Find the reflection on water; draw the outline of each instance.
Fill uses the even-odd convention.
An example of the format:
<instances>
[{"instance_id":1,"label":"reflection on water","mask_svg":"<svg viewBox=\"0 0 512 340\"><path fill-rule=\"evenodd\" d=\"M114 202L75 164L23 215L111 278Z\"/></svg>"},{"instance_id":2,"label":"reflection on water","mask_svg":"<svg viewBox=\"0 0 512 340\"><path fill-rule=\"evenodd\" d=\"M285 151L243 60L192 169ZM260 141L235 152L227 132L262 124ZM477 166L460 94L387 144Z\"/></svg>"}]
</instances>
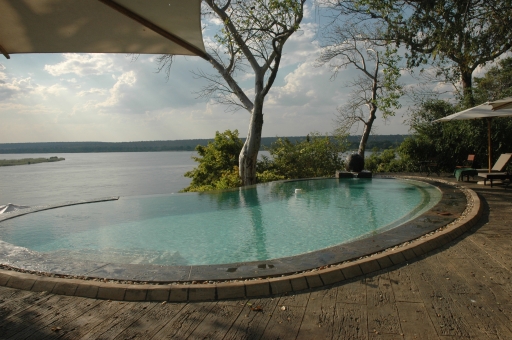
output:
<instances>
[{"instance_id":1,"label":"reflection on water","mask_svg":"<svg viewBox=\"0 0 512 340\"><path fill-rule=\"evenodd\" d=\"M248 248L255 248L255 255L257 260L265 260L269 258L269 255L267 251L267 242L262 210L260 202L258 198L258 190L239 190L240 197L240 201L242 205L249 214L251 225L250 224L252 237L245 247L246 249L244 253L249 253ZM237 259L240 256L236 256Z\"/></svg>"}]
</instances>

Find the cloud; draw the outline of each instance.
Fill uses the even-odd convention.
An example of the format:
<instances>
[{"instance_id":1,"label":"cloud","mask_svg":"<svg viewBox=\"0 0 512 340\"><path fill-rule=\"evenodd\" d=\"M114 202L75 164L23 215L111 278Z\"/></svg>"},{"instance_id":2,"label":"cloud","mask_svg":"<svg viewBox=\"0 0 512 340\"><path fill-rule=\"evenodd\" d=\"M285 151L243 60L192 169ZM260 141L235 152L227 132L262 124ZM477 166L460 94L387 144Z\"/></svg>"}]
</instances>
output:
<instances>
[{"instance_id":1,"label":"cloud","mask_svg":"<svg viewBox=\"0 0 512 340\"><path fill-rule=\"evenodd\" d=\"M15 78L9 79L6 74L0 73L0 101L4 101L22 96L31 93L34 89L31 78Z\"/></svg>"},{"instance_id":2,"label":"cloud","mask_svg":"<svg viewBox=\"0 0 512 340\"><path fill-rule=\"evenodd\" d=\"M54 76L60 76L66 74L75 74L81 77L88 75L99 75L112 72L114 66L112 58L105 54L79 54L69 53L67 54L63 54L64 61L53 65L45 65L44 68L48 73Z\"/></svg>"},{"instance_id":3,"label":"cloud","mask_svg":"<svg viewBox=\"0 0 512 340\"><path fill-rule=\"evenodd\" d=\"M82 97L92 95L104 95L108 93L109 92L105 89L101 88L91 88L91 89L78 92L77 95L77 96Z\"/></svg>"},{"instance_id":4,"label":"cloud","mask_svg":"<svg viewBox=\"0 0 512 340\"><path fill-rule=\"evenodd\" d=\"M68 90L68 89L60 84L54 84L50 86L43 86L39 85L35 88L34 93L36 94L40 94L45 99L47 99L49 94L50 95L55 96L59 96Z\"/></svg>"},{"instance_id":5,"label":"cloud","mask_svg":"<svg viewBox=\"0 0 512 340\"><path fill-rule=\"evenodd\" d=\"M120 103L125 94L124 92L126 88L133 87L137 80L134 71L124 72L119 78L118 76L117 81L114 85L110 90L110 96L103 102L97 104L96 107L100 108L101 107L112 107Z\"/></svg>"},{"instance_id":6,"label":"cloud","mask_svg":"<svg viewBox=\"0 0 512 340\"><path fill-rule=\"evenodd\" d=\"M2 105L0 112L4 111L5 112L14 112L18 115L49 115L53 114L60 113L60 111L55 109L56 108L46 105L42 104L32 105L17 103L7 103Z\"/></svg>"}]
</instances>

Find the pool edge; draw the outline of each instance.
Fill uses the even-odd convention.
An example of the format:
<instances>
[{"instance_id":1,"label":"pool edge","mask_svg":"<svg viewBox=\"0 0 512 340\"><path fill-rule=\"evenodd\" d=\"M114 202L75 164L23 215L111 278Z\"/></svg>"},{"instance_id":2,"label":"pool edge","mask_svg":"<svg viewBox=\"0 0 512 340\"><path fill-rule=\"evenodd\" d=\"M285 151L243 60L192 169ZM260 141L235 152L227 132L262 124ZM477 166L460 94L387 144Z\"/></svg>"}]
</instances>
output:
<instances>
[{"instance_id":1,"label":"pool edge","mask_svg":"<svg viewBox=\"0 0 512 340\"><path fill-rule=\"evenodd\" d=\"M301 273L279 277L244 280L237 282L221 282L202 284L176 284L168 285L134 284L104 282L61 277L48 277L5 269L0 269L0 286L39 292L44 291L55 294L120 301L166 301L170 302L207 301L242 298L255 298L286 293L303 291L309 289L330 285L394 266L403 263L430 252L450 242L460 236L471 228L481 216L483 209L480 199L474 191L468 188L463 189L473 202L459 218L434 233L424 235L403 245L398 245L392 249L368 255L363 258L340 264L327 265L326 268L315 269ZM399 178L422 180L422 177L406 176L388 176ZM441 180L433 180L456 187L456 184Z\"/></svg>"}]
</instances>

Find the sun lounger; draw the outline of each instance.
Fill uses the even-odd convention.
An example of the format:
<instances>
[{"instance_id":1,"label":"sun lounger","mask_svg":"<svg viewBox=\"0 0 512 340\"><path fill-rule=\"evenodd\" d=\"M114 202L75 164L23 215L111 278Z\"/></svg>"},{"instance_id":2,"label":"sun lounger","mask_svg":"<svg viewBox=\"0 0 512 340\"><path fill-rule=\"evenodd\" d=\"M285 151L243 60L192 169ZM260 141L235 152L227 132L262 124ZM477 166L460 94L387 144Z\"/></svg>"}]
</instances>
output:
<instances>
[{"instance_id":1,"label":"sun lounger","mask_svg":"<svg viewBox=\"0 0 512 340\"><path fill-rule=\"evenodd\" d=\"M512 174L511 174L504 172L502 173L479 173L478 176L484 178L484 184L485 186L487 182L489 179L492 188L493 185L493 180L504 180L509 179L507 180L512 181Z\"/></svg>"},{"instance_id":2,"label":"sun lounger","mask_svg":"<svg viewBox=\"0 0 512 340\"><path fill-rule=\"evenodd\" d=\"M460 165L455 167L456 169L463 168L473 168L474 158L475 160L475 155L473 154L469 154L465 165Z\"/></svg>"},{"instance_id":3,"label":"sun lounger","mask_svg":"<svg viewBox=\"0 0 512 340\"><path fill-rule=\"evenodd\" d=\"M478 169L478 177L484 177L484 185L487 185L487 181L491 182L491 188L492 186L492 181L495 180L503 180L501 181L507 180L512 181L512 174L504 171L508 164L512 159L512 153L503 153L498 159L492 168L490 172L485 172L484 173L485 169Z\"/></svg>"},{"instance_id":4,"label":"sun lounger","mask_svg":"<svg viewBox=\"0 0 512 340\"><path fill-rule=\"evenodd\" d=\"M466 176L466 181L469 181L469 176L471 176L473 178L479 175L477 170L472 168L456 168L454 172L454 176L456 177L457 181L462 181L464 180L464 176Z\"/></svg>"},{"instance_id":5,"label":"sun lounger","mask_svg":"<svg viewBox=\"0 0 512 340\"><path fill-rule=\"evenodd\" d=\"M491 174L493 172L504 172L505 169L508 164L512 159L512 153L505 153L500 155L500 156L494 165L491 170ZM488 169L478 169L479 174L480 173L488 173Z\"/></svg>"}]
</instances>

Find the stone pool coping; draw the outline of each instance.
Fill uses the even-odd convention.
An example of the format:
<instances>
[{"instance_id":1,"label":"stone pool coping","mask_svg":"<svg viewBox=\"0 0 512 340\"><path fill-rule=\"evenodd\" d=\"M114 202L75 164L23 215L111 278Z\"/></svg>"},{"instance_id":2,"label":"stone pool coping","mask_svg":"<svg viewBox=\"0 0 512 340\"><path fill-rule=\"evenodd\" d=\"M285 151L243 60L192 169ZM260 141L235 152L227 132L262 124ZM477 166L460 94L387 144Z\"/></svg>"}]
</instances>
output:
<instances>
[{"instance_id":1,"label":"stone pool coping","mask_svg":"<svg viewBox=\"0 0 512 340\"><path fill-rule=\"evenodd\" d=\"M464 192L448 182L426 178L399 176L388 177L419 180L436 185L444 194L440 202L425 214L396 228L373 237L311 253L275 260L216 266L197 266L197 272L204 275L212 273L217 275L194 277L190 268L187 282L173 282L165 284L163 280L147 280L151 275L163 270L166 275L178 272L181 267L140 265L129 265L121 266L110 264L103 265L102 270L107 271L114 275L106 276L76 275L65 273L66 268L50 271L33 270L41 265L30 261L42 261L44 267L44 258L26 255L5 265L0 270L0 285L20 289L35 291L46 291L56 294L125 301L167 301L171 302L219 300L237 298L251 298L298 291L329 285L399 264L431 251L455 239L473 226L483 212L477 193L465 187ZM145 270L138 280L116 274L116 269L121 270L121 275L132 274L134 269ZM297 266L289 267L295 261ZM366 251L360 251L366 246ZM68 268L74 268L72 263ZM246 273L245 277L239 275ZM116 198L101 199L111 200ZM50 209L46 207L40 210ZM7 216L0 219L5 220Z\"/></svg>"}]
</instances>

